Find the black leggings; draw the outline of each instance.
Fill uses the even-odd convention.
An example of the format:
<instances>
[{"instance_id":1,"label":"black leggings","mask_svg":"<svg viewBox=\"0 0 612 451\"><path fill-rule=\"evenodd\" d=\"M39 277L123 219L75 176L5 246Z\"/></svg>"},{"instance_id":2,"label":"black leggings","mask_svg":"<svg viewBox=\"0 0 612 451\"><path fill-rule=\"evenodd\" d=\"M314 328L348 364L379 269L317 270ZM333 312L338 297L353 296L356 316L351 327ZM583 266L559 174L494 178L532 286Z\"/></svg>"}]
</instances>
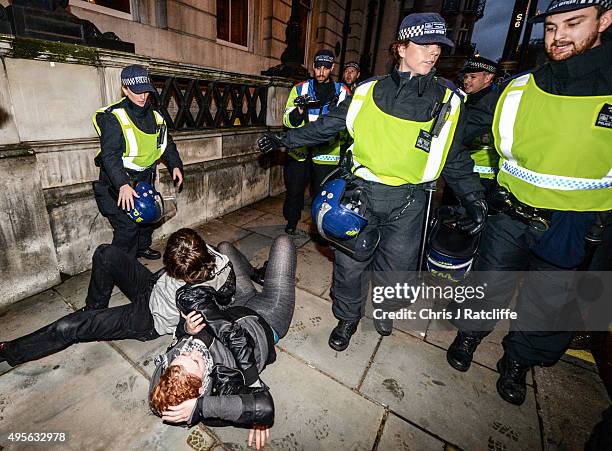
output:
<instances>
[{"instance_id":1,"label":"black leggings","mask_svg":"<svg viewBox=\"0 0 612 451\"><path fill-rule=\"evenodd\" d=\"M295 285L296 251L294 244L288 236L282 235L275 239L270 251L263 289L261 293L257 292L250 278L254 271L253 267L242 253L235 248L230 242L221 242L218 247L219 251L229 257L233 265L236 276L236 293L233 305L240 306L245 306L260 314L281 338L287 334L293 315L295 304Z\"/></svg>"}]
</instances>

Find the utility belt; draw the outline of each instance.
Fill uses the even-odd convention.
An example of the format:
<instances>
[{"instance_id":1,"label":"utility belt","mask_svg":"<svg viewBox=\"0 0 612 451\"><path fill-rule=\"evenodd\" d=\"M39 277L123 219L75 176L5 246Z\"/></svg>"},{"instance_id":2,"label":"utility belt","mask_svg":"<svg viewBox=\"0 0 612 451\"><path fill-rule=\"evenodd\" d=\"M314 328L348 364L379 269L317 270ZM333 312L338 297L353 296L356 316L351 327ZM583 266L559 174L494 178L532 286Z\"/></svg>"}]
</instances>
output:
<instances>
[{"instance_id":1,"label":"utility belt","mask_svg":"<svg viewBox=\"0 0 612 451\"><path fill-rule=\"evenodd\" d=\"M126 171L133 183L140 182L144 182L148 183L154 187L156 176L156 165L154 164L140 171L132 169L125 168Z\"/></svg>"},{"instance_id":2,"label":"utility belt","mask_svg":"<svg viewBox=\"0 0 612 451\"><path fill-rule=\"evenodd\" d=\"M513 218L518 220L531 227L541 232L545 232L550 228L553 210L537 208L528 205L520 201L511 193L504 188L498 185L488 199L489 206L492 213L504 213Z\"/></svg>"},{"instance_id":3,"label":"utility belt","mask_svg":"<svg viewBox=\"0 0 612 451\"><path fill-rule=\"evenodd\" d=\"M552 217L555 210L536 208L528 205L520 201L511 193L501 186L497 185L496 189L493 192L487 199L491 213L504 213L539 231L544 232L550 228ZM612 225L612 210L606 211L598 212L596 221L585 236L585 240L590 243L596 245L602 242L604 229Z\"/></svg>"},{"instance_id":4,"label":"utility belt","mask_svg":"<svg viewBox=\"0 0 612 451\"><path fill-rule=\"evenodd\" d=\"M137 178L151 174L154 174L156 168L156 164L154 164L150 166L139 170L128 168L124 168L128 175L133 178Z\"/></svg>"}]
</instances>

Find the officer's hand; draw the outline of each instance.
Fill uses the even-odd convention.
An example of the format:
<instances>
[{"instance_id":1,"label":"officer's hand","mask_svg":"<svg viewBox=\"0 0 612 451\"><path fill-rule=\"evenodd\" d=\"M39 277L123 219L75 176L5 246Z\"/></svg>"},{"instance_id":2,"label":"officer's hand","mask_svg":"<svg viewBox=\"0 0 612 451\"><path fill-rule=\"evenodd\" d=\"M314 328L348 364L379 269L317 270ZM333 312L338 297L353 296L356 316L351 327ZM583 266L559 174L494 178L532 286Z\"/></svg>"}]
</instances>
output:
<instances>
[{"instance_id":1,"label":"officer's hand","mask_svg":"<svg viewBox=\"0 0 612 451\"><path fill-rule=\"evenodd\" d=\"M260 137L257 142L259 148L262 153L266 154L279 148L284 145L281 140L277 135L270 133L266 133Z\"/></svg>"},{"instance_id":2,"label":"officer's hand","mask_svg":"<svg viewBox=\"0 0 612 451\"><path fill-rule=\"evenodd\" d=\"M308 106L309 102L313 100L310 96L306 94L307 95L302 95L295 98L294 101L294 106L295 106L302 109Z\"/></svg>"},{"instance_id":3,"label":"officer's hand","mask_svg":"<svg viewBox=\"0 0 612 451\"><path fill-rule=\"evenodd\" d=\"M487 216L487 205L484 199L471 197L471 199L463 199L462 204L466 211L467 215L458 220L458 225L461 230L469 235L474 235L480 232L484 228Z\"/></svg>"},{"instance_id":4,"label":"officer's hand","mask_svg":"<svg viewBox=\"0 0 612 451\"><path fill-rule=\"evenodd\" d=\"M134 197L140 198L135 190L128 184L125 184L120 187L117 205L124 210L130 210L134 208Z\"/></svg>"},{"instance_id":5,"label":"officer's hand","mask_svg":"<svg viewBox=\"0 0 612 451\"><path fill-rule=\"evenodd\" d=\"M181 170L178 168L174 168L172 174L173 181L174 181L177 188L180 188L183 183L183 176Z\"/></svg>"}]
</instances>

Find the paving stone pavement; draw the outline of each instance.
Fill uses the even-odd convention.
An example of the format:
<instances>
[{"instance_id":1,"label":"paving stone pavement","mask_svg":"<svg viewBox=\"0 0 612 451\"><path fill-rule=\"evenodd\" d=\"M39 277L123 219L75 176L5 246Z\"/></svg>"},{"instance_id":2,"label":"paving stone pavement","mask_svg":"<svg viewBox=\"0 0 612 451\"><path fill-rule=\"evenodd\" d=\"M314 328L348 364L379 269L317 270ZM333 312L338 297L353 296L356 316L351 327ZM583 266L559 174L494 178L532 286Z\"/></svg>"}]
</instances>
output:
<instances>
[{"instance_id":1,"label":"paving stone pavement","mask_svg":"<svg viewBox=\"0 0 612 451\"><path fill-rule=\"evenodd\" d=\"M475 363L467 373L459 373L448 366L444 354L455 333L433 322L413 331L399 323L390 337L381 338L374 330L369 319L363 321L346 352L338 353L327 347L328 336L336 321L332 314L329 293L334 251L311 238L312 226L307 207L293 239L298 249L296 311L288 335L278 344L278 360L261 375L275 398L276 420L267 449L276 450L551 450L579 450L609 400L592 364L568 356L552 368L535 368L529 376L528 399L521 408L506 403L497 396L495 363L503 351L500 344L507 325L502 325L476 350ZM169 345L170 336L147 342L131 340L79 344L54 355L13 368L0 376L0 450L71 449L215 450L246 449L248 431L240 429L195 427L190 429L165 425L148 411L146 399L149 374L154 370L152 360ZM256 265L264 263L273 238L285 232L281 197L271 197L196 227L210 244L226 240L234 243ZM11 339L34 330L83 306L90 275L88 271L65 280L62 284L0 311L0 340ZM66 442L37 445L8 441L8 432L67 432ZM121 292L114 290L110 306L129 302ZM142 261L152 272L163 265L159 261ZM156 242L154 248L163 250L165 242Z\"/></svg>"}]
</instances>

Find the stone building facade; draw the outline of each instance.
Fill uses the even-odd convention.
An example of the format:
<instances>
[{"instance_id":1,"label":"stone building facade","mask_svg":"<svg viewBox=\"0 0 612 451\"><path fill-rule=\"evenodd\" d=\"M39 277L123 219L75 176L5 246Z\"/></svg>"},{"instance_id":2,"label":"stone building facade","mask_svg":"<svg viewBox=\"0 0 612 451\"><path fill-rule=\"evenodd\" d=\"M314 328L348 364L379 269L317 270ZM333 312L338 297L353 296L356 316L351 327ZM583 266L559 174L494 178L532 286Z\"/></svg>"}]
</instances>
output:
<instances>
[{"instance_id":1,"label":"stone building facade","mask_svg":"<svg viewBox=\"0 0 612 451\"><path fill-rule=\"evenodd\" d=\"M158 188L166 195L176 195L178 207L176 216L156 230L156 237L219 216L283 190L281 162L260 155L255 144L257 136L267 129L278 129L291 80L261 76L261 72L278 64L285 45L285 28L291 12L291 0L246 0L237 2L205 0L69 0L69 11L76 17L90 21L102 32L114 32L121 40L134 43L136 54L0 34L0 174L0 289L4 296L0 300L0 308L59 283L62 274L72 275L90 268L92 253L98 244L110 241L113 231L97 209L90 184L99 175L92 159L100 146L91 121L93 112L120 97L119 73L128 64L141 64L148 67L158 89L158 97L185 165L185 189L176 194L163 164L159 168ZM359 59L365 0L352 2L350 13L346 15L346 0L298 0L303 31L302 44L306 66L320 47L334 48L346 61ZM242 10L228 10L228 5L242 4ZM12 1L0 0L0 6L10 6Z\"/></svg>"},{"instance_id":2,"label":"stone building facade","mask_svg":"<svg viewBox=\"0 0 612 451\"><path fill-rule=\"evenodd\" d=\"M111 239L109 223L98 214L90 184L99 174L93 160L99 144L91 120L94 111L120 97L119 73L124 66L137 63L148 67L158 89L157 97L184 161L186 176L185 191L174 194L166 169L159 167L159 186L166 195L177 194L178 214L157 230L157 238L176 229L211 219L283 190L281 161L260 157L255 145L256 137L267 129L280 129L283 107L293 80L260 75L278 64L286 47L287 22L294 11L301 26L298 46L309 71L314 53L323 47L335 50L338 62L362 61L365 73L382 74L388 70L386 47L392 41L402 16L409 12L436 10L449 6L438 0L69 0L68 12L134 45L135 54L24 37L0 33L0 173L0 244L0 308L58 283L62 274L71 275L88 269L95 247ZM20 4L61 6L62 0L0 0L1 7ZM340 73L341 64L336 65L335 77Z\"/></svg>"}]
</instances>

